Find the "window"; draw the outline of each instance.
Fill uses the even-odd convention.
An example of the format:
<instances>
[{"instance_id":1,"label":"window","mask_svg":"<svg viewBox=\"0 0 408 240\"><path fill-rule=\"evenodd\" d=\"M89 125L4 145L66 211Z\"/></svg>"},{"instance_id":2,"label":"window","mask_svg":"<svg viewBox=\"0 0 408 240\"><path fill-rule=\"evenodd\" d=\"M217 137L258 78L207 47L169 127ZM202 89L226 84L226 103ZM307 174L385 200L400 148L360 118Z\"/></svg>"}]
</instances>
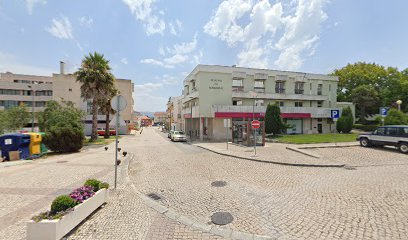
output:
<instances>
[{"instance_id":1,"label":"window","mask_svg":"<svg viewBox=\"0 0 408 240\"><path fill-rule=\"evenodd\" d=\"M408 137L408 127L402 127L404 128L399 128L399 136L406 137Z\"/></svg>"},{"instance_id":2,"label":"window","mask_svg":"<svg viewBox=\"0 0 408 240\"><path fill-rule=\"evenodd\" d=\"M317 95L322 95L322 92L323 84L318 84L317 93Z\"/></svg>"},{"instance_id":3,"label":"window","mask_svg":"<svg viewBox=\"0 0 408 240\"><path fill-rule=\"evenodd\" d=\"M310 90L312 90L312 83L310 83Z\"/></svg>"},{"instance_id":4,"label":"window","mask_svg":"<svg viewBox=\"0 0 408 240\"><path fill-rule=\"evenodd\" d=\"M303 102L295 102L295 107L303 107Z\"/></svg>"},{"instance_id":5,"label":"window","mask_svg":"<svg viewBox=\"0 0 408 240\"><path fill-rule=\"evenodd\" d=\"M233 79L232 84L232 91L237 92L242 92L244 88L243 85L243 80L241 79Z\"/></svg>"},{"instance_id":6,"label":"window","mask_svg":"<svg viewBox=\"0 0 408 240\"><path fill-rule=\"evenodd\" d=\"M385 128L379 128L376 130L376 134L379 135L385 135Z\"/></svg>"},{"instance_id":7,"label":"window","mask_svg":"<svg viewBox=\"0 0 408 240\"><path fill-rule=\"evenodd\" d=\"M0 106L4 107L6 109L12 108L18 106L18 101L8 100L0 100Z\"/></svg>"},{"instance_id":8,"label":"window","mask_svg":"<svg viewBox=\"0 0 408 240\"><path fill-rule=\"evenodd\" d=\"M233 100L233 105L236 106L241 106L242 104L242 100Z\"/></svg>"},{"instance_id":9,"label":"window","mask_svg":"<svg viewBox=\"0 0 408 240\"><path fill-rule=\"evenodd\" d=\"M284 89L285 85L285 82L283 81L277 81L275 87L275 93L285 93L285 87Z\"/></svg>"},{"instance_id":10,"label":"window","mask_svg":"<svg viewBox=\"0 0 408 240\"><path fill-rule=\"evenodd\" d=\"M186 85L184 91L187 96L189 93L189 87L190 86Z\"/></svg>"},{"instance_id":11,"label":"window","mask_svg":"<svg viewBox=\"0 0 408 240\"><path fill-rule=\"evenodd\" d=\"M282 101L278 101L275 103L281 107L284 107L284 102Z\"/></svg>"},{"instance_id":12,"label":"window","mask_svg":"<svg viewBox=\"0 0 408 240\"><path fill-rule=\"evenodd\" d=\"M331 84L329 84L329 91L331 91Z\"/></svg>"},{"instance_id":13,"label":"window","mask_svg":"<svg viewBox=\"0 0 408 240\"><path fill-rule=\"evenodd\" d=\"M20 90L6 89L0 89L0 95L20 95Z\"/></svg>"},{"instance_id":14,"label":"window","mask_svg":"<svg viewBox=\"0 0 408 240\"><path fill-rule=\"evenodd\" d=\"M259 99L255 100L255 106L264 106L264 100L262 99Z\"/></svg>"},{"instance_id":15,"label":"window","mask_svg":"<svg viewBox=\"0 0 408 240\"><path fill-rule=\"evenodd\" d=\"M192 81L192 91L195 91L196 90L196 86L195 81Z\"/></svg>"},{"instance_id":16,"label":"window","mask_svg":"<svg viewBox=\"0 0 408 240\"><path fill-rule=\"evenodd\" d=\"M323 101L317 101L317 107L322 107L323 103Z\"/></svg>"},{"instance_id":17,"label":"window","mask_svg":"<svg viewBox=\"0 0 408 240\"><path fill-rule=\"evenodd\" d=\"M45 90L41 91L35 91L35 96L52 96L53 92L50 90Z\"/></svg>"},{"instance_id":18,"label":"window","mask_svg":"<svg viewBox=\"0 0 408 240\"><path fill-rule=\"evenodd\" d=\"M387 128L386 135L391 136L397 136L397 131L398 133L397 128L392 127L388 127L390 128Z\"/></svg>"},{"instance_id":19,"label":"window","mask_svg":"<svg viewBox=\"0 0 408 240\"><path fill-rule=\"evenodd\" d=\"M45 107L46 103L47 102L41 101L37 102L35 102L35 107Z\"/></svg>"},{"instance_id":20,"label":"window","mask_svg":"<svg viewBox=\"0 0 408 240\"><path fill-rule=\"evenodd\" d=\"M322 122L322 118L318 118L317 120L318 122Z\"/></svg>"},{"instance_id":21,"label":"window","mask_svg":"<svg viewBox=\"0 0 408 240\"><path fill-rule=\"evenodd\" d=\"M264 80L255 80L254 84L254 88L255 92L265 92Z\"/></svg>"},{"instance_id":22,"label":"window","mask_svg":"<svg viewBox=\"0 0 408 240\"><path fill-rule=\"evenodd\" d=\"M312 107L312 102L314 101L310 101L310 107Z\"/></svg>"},{"instance_id":23,"label":"window","mask_svg":"<svg viewBox=\"0 0 408 240\"><path fill-rule=\"evenodd\" d=\"M304 92L304 82L295 82L295 94L303 94Z\"/></svg>"}]
</instances>

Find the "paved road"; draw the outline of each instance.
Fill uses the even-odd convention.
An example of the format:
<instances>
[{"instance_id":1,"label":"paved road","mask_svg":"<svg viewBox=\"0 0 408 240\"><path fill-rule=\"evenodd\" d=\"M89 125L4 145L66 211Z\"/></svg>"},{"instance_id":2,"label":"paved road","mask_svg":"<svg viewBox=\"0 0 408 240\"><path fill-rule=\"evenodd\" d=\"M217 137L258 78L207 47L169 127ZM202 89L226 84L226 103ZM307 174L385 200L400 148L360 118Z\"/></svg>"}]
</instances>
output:
<instances>
[{"instance_id":1,"label":"paved road","mask_svg":"<svg viewBox=\"0 0 408 240\"><path fill-rule=\"evenodd\" d=\"M337 160L352 162L355 166L364 165L353 170L326 168L311 168L293 167L246 161L218 155L198 149L183 143L171 143L164 134L152 129L145 129L142 138L131 147L136 156L130 167L131 180L143 194L156 193L163 197L162 204L169 208L203 223L208 223L213 212L228 211L234 216L234 221L226 227L254 234L265 235L285 239L408 239L408 157L397 152L388 151L372 154L364 158L359 158L370 150L359 148L349 148L337 149L334 153ZM227 186L220 188L211 187L211 181L222 180L227 182ZM364 161L378 162L382 160L383 156L387 157L383 166L371 166ZM288 153L286 158L299 157L298 153ZM398 165L391 165L393 156L398 159ZM328 154L328 150L319 150L319 154Z\"/></svg>"}]
</instances>

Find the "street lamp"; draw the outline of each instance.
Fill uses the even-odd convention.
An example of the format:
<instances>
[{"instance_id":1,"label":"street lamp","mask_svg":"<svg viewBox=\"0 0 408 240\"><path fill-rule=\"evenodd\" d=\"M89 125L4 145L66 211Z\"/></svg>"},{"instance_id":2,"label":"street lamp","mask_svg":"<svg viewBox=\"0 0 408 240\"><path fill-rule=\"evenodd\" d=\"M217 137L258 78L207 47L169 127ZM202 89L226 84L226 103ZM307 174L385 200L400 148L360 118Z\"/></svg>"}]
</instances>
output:
<instances>
[{"instance_id":1,"label":"street lamp","mask_svg":"<svg viewBox=\"0 0 408 240\"><path fill-rule=\"evenodd\" d=\"M32 101L31 106L32 104L31 108L32 106L32 117L31 122L32 128L32 132L34 132L34 103L35 105L34 98L35 96L34 85L30 85L27 87L31 89Z\"/></svg>"},{"instance_id":2,"label":"street lamp","mask_svg":"<svg viewBox=\"0 0 408 240\"><path fill-rule=\"evenodd\" d=\"M397 100L396 102L398 106L398 110L401 111L400 108L402 107L400 107L402 103L402 100Z\"/></svg>"}]
</instances>

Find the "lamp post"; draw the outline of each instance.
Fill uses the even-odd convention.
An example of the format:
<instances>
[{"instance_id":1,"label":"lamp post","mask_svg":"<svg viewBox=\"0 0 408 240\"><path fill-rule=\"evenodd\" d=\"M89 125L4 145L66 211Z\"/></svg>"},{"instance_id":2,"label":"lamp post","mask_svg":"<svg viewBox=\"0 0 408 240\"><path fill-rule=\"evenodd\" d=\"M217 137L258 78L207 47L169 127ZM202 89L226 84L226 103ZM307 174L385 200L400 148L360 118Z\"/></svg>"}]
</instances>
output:
<instances>
[{"instance_id":1,"label":"lamp post","mask_svg":"<svg viewBox=\"0 0 408 240\"><path fill-rule=\"evenodd\" d=\"M30 128L32 128L32 132L34 132L34 103L35 105L34 98L35 96L34 85L30 85L27 87L31 89L32 100L31 104L32 110L32 114L31 123L32 127Z\"/></svg>"},{"instance_id":2,"label":"lamp post","mask_svg":"<svg viewBox=\"0 0 408 240\"><path fill-rule=\"evenodd\" d=\"M401 111L400 108L401 108L402 100L397 100L396 102L398 106L398 110Z\"/></svg>"},{"instance_id":3,"label":"lamp post","mask_svg":"<svg viewBox=\"0 0 408 240\"><path fill-rule=\"evenodd\" d=\"M253 116L252 121L254 121L255 113L254 115L255 111L255 107L257 95L257 93L253 91L250 91L249 94L254 98L253 109ZM256 135L256 129L253 129L254 143L254 154L256 157L256 146L257 142ZM252 123L251 126L252 128Z\"/></svg>"},{"instance_id":4,"label":"lamp post","mask_svg":"<svg viewBox=\"0 0 408 240\"><path fill-rule=\"evenodd\" d=\"M192 143L192 131L193 125L192 110L192 102L190 102L190 143ZM189 101L193 99L193 97L189 97L188 99Z\"/></svg>"}]
</instances>

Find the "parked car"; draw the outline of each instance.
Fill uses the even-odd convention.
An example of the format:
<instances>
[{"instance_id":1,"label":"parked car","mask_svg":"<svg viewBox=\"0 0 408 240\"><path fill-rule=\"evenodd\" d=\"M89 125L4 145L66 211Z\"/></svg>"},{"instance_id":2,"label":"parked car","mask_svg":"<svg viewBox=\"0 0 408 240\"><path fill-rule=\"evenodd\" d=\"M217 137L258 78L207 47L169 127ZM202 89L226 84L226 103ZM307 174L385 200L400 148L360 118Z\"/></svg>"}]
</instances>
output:
<instances>
[{"instance_id":1,"label":"parked car","mask_svg":"<svg viewBox=\"0 0 408 240\"><path fill-rule=\"evenodd\" d=\"M172 141L185 141L186 143L187 139L185 133L182 131L173 131L172 138L171 137Z\"/></svg>"},{"instance_id":2,"label":"parked car","mask_svg":"<svg viewBox=\"0 0 408 240\"><path fill-rule=\"evenodd\" d=\"M105 134L105 128L97 128L97 132L99 136L104 136ZM112 136L116 135L116 130L114 129L110 129L109 132L110 136Z\"/></svg>"},{"instance_id":3,"label":"parked car","mask_svg":"<svg viewBox=\"0 0 408 240\"><path fill-rule=\"evenodd\" d=\"M171 138L174 131L172 130L171 129L168 133L168 138L172 139Z\"/></svg>"},{"instance_id":4,"label":"parked car","mask_svg":"<svg viewBox=\"0 0 408 240\"><path fill-rule=\"evenodd\" d=\"M391 146L396 146L403 153L408 153L408 125L391 125L389 126L382 126L377 128L374 132L370 133L362 134L358 136L357 141L360 141L360 145L364 147L377 146L382 146L386 145Z\"/></svg>"}]
</instances>

